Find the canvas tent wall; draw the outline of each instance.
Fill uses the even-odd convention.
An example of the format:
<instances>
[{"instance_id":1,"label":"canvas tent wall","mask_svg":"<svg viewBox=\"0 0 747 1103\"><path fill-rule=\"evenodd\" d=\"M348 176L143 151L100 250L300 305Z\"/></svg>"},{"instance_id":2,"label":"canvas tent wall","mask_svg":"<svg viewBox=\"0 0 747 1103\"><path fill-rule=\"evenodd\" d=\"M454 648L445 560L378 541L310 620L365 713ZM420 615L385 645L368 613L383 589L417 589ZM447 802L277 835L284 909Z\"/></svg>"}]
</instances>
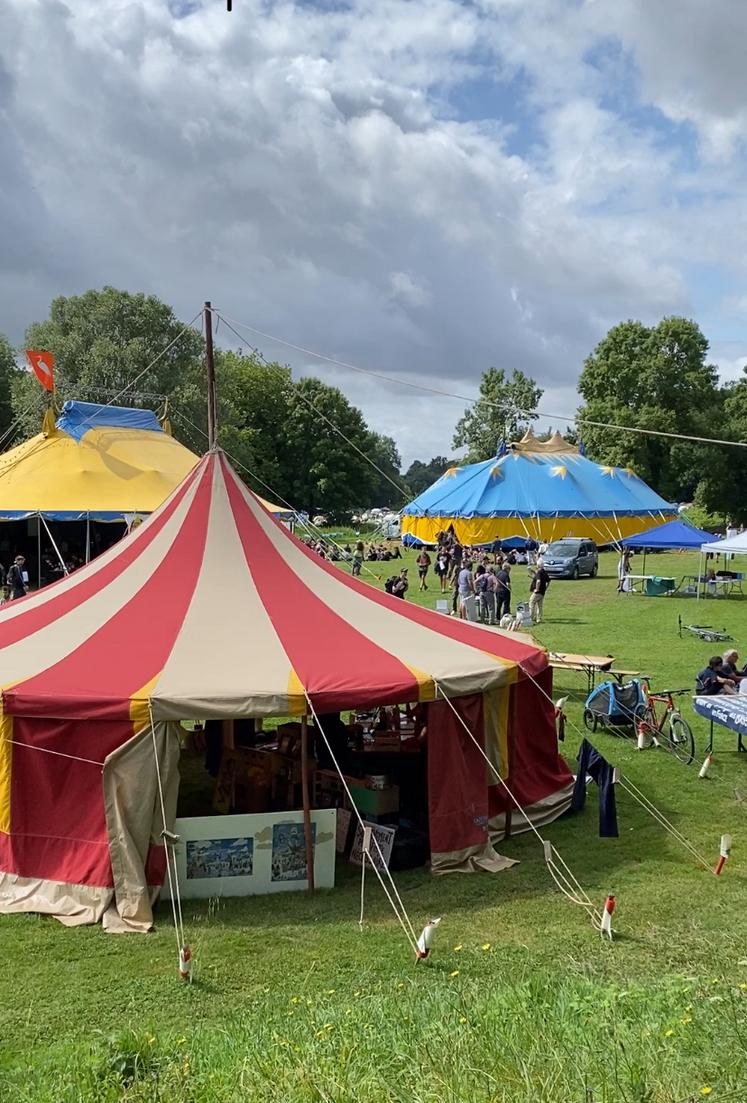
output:
<instances>
[{"instance_id":1,"label":"canvas tent wall","mask_svg":"<svg viewBox=\"0 0 747 1103\"><path fill-rule=\"evenodd\" d=\"M160 509L117 545L71 577L0 610L0 646L4 658L0 748L0 910L43 910L73 923L105 916L107 924L140 928L150 923L149 897L163 876L164 856L156 826L158 810L143 758L148 741L154 742L168 794L172 792L178 747L173 723L179 719L304 715L312 704L320 712L448 696L475 726L475 735L535 821L553 818L568 807L572 777L557 753L550 670L545 652L521 639L449 619L371 588L313 555L265 511L218 451L207 456ZM462 730L442 745L430 743L430 812L436 863L466 866L491 855L490 839L507 828L509 807L504 791L492 783L484 762L476 770L472 744Z\"/></svg>"},{"instance_id":2,"label":"canvas tent wall","mask_svg":"<svg viewBox=\"0 0 747 1103\"><path fill-rule=\"evenodd\" d=\"M622 538L675 517L677 509L658 495L631 470L594 463L556 433L549 441L539 442L530 430L520 442L510 445L493 459L448 469L441 478L402 510L402 536L409 542L435 544L438 532L453 527L458 540L467 545L488 545L502 540L549 541L567 536L591 538L601 545L619 542Z\"/></svg>"}]
</instances>

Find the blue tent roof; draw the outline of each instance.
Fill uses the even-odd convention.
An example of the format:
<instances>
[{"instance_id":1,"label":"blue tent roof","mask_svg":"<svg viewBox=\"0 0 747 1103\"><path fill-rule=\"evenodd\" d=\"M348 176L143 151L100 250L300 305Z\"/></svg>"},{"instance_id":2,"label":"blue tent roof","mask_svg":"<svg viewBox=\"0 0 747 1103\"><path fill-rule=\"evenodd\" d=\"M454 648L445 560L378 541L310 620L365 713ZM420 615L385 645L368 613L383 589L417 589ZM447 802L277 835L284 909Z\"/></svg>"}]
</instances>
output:
<instances>
[{"instance_id":1,"label":"blue tent roof","mask_svg":"<svg viewBox=\"0 0 747 1103\"><path fill-rule=\"evenodd\" d=\"M593 517L660 516L673 513L676 508L665 501L631 470L597 464L559 438L543 447L541 443L526 440L511 448L507 454L482 462L449 469L440 479L406 506L401 513L406 517Z\"/></svg>"},{"instance_id":2,"label":"blue tent roof","mask_svg":"<svg viewBox=\"0 0 747 1103\"><path fill-rule=\"evenodd\" d=\"M58 428L79 442L87 431L94 429L110 428L146 430L162 433L162 428L155 414L150 410L116 407L70 400L65 402L62 413L56 424Z\"/></svg>"},{"instance_id":3,"label":"blue tent roof","mask_svg":"<svg viewBox=\"0 0 747 1103\"><path fill-rule=\"evenodd\" d=\"M622 545L629 548L671 549L700 548L703 544L718 539L711 534L694 526L682 519L676 519L623 540Z\"/></svg>"}]
</instances>

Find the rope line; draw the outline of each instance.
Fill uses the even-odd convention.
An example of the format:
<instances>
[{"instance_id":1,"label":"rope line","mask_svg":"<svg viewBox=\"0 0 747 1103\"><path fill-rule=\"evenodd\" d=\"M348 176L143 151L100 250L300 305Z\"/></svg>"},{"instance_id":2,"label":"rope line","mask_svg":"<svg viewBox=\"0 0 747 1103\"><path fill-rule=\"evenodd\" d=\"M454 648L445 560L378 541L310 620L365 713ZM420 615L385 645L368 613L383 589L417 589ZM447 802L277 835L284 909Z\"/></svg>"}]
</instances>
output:
<instances>
[{"instance_id":1,"label":"rope line","mask_svg":"<svg viewBox=\"0 0 747 1103\"><path fill-rule=\"evenodd\" d=\"M167 822L157 742L151 701L148 700L148 709L156 770L157 785L163 826L163 831L162 835L167 863L167 871L178 956L186 942L184 935L184 930L178 879L178 870L171 837Z\"/></svg>"},{"instance_id":2,"label":"rope line","mask_svg":"<svg viewBox=\"0 0 747 1103\"><path fill-rule=\"evenodd\" d=\"M102 761L95 760L84 757L58 751L49 748L27 743L11 738L4 736L1 741L14 745L78 762L95 765L103 769L105 763Z\"/></svg>"},{"instance_id":3,"label":"rope line","mask_svg":"<svg viewBox=\"0 0 747 1103\"><path fill-rule=\"evenodd\" d=\"M397 376L362 368L345 361L330 357L263 331L245 323L231 319L235 325L261 337L339 367L389 383L397 384L414 390L459 400L473 405L478 401L498 409L503 409L502 405L483 398L476 398L419 383L415 383ZM747 442L735 441L621 425L544 411L529 411L517 409L516 413L522 417L539 416L572 424L583 425L651 436L702 443L747 448ZM230 320L221 312L222 320L228 325Z\"/></svg>"},{"instance_id":4,"label":"rope line","mask_svg":"<svg viewBox=\"0 0 747 1103\"><path fill-rule=\"evenodd\" d=\"M663 827L711 873L715 872L712 866L667 818L664 814L639 788L629 777L620 773L618 783ZM520 664L522 671L534 684L549 702L554 705L551 697L533 676ZM569 719L569 725L583 740L587 737L573 720Z\"/></svg>"},{"instance_id":5,"label":"rope line","mask_svg":"<svg viewBox=\"0 0 747 1103\"><path fill-rule=\"evenodd\" d=\"M317 539L333 545L341 553L343 562L347 562L345 549L332 537L325 533L311 522L302 520L300 511L288 501L271 486L264 481L244 463L223 448L224 454L236 467L240 468L272 495L274 499L284 505L295 514L299 525ZM178 409L173 409L171 413L180 418L207 439L207 434ZM381 576L372 570L364 559L362 567L369 575L380 583L382 581Z\"/></svg>"},{"instance_id":6,"label":"rope line","mask_svg":"<svg viewBox=\"0 0 747 1103\"><path fill-rule=\"evenodd\" d=\"M376 836L372 831L371 838L377 849L381 862L399 906L396 905L384 881L381 871L376 863L369 858L372 867L413 951L417 951L417 938L416 934L387 865ZM365 831L365 823L354 801L345 777L334 754L309 695L304 689L304 695L317 729L320 733L342 783L351 806L360 825L362 831ZM362 923L362 917L358 922Z\"/></svg>"},{"instance_id":7,"label":"rope line","mask_svg":"<svg viewBox=\"0 0 747 1103\"><path fill-rule=\"evenodd\" d=\"M311 402L297 390L293 393L315 414L321 418L352 448L401 494L406 499L411 499L413 495L409 488L397 483L370 458L362 449L346 436L340 428ZM222 319L230 330L241 340L241 336L228 320L224 318ZM267 361L261 351L254 349L256 353L264 364L267 365ZM223 316L218 314L219 319Z\"/></svg>"},{"instance_id":8,"label":"rope line","mask_svg":"<svg viewBox=\"0 0 747 1103\"><path fill-rule=\"evenodd\" d=\"M596 927L601 925L602 914L585 891L578 880L552 844L542 836L512 791L450 699L434 679L434 686L437 693L446 701L462 727L472 741L499 783L505 790L514 805L542 846L544 858L553 879L565 896L574 903L578 904L586 909Z\"/></svg>"}]
</instances>

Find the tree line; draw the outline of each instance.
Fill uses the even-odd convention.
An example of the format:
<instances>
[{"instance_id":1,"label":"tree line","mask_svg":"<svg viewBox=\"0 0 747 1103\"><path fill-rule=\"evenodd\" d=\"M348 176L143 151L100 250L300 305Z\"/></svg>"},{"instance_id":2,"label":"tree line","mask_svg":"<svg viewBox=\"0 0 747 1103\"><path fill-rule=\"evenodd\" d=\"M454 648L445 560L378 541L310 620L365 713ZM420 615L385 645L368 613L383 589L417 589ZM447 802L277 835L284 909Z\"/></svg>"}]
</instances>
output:
<instances>
[{"instance_id":1,"label":"tree line","mask_svg":"<svg viewBox=\"0 0 747 1103\"><path fill-rule=\"evenodd\" d=\"M294 380L287 365L266 361L254 349L215 349L220 443L255 491L339 519L351 508L402 505L407 496L421 493L453 463L478 461L494 455L501 440L516 440L537 417L543 391L523 371L490 367L483 374L478 398L457 422L451 446L462 453L460 461L445 455L414 461L403 474L395 440L370 429L362 413L339 390L310 375ZM747 373L737 382L719 383L717 368L708 362L708 342L696 323L683 317L666 317L654 327L630 320L613 327L585 361L577 384L581 401L575 426L565 428L567 440L582 439L588 455L600 463L629 466L668 500L696 502L701 520L747 520L747 470L743 449L677 440L676 433L747 442ZM55 354L58 405L68 398L165 408L175 436L198 454L205 450L206 408L203 336L177 319L172 308L155 297L107 288L53 300L48 318L28 326L23 347L48 349ZM20 364L19 353L0 334L0 435L5 447L38 431L46 400L35 379ZM676 434L663 437L606 428L611 424Z\"/></svg>"}]
</instances>

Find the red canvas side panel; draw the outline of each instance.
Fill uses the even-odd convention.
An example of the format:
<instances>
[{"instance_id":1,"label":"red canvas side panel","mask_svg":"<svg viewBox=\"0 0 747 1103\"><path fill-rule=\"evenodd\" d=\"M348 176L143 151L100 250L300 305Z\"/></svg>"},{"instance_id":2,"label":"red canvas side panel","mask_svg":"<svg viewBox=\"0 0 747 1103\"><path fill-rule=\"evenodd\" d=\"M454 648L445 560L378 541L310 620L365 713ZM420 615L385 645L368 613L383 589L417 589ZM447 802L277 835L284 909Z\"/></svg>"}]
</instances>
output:
<instances>
[{"instance_id":1,"label":"red canvas side panel","mask_svg":"<svg viewBox=\"0 0 747 1103\"><path fill-rule=\"evenodd\" d=\"M151 845L149 849L145 865L145 883L149 886L159 886L163 885L166 875L166 853L164 845Z\"/></svg>"},{"instance_id":2,"label":"red canvas side panel","mask_svg":"<svg viewBox=\"0 0 747 1103\"><path fill-rule=\"evenodd\" d=\"M104 721L89 723L18 717L14 721L13 771L11 785L11 835L0 835L0 867L24 877L47 879L65 883L111 886L112 882L104 804L101 765L108 754L132 736L132 724L128 721ZM77 758L94 760L85 763Z\"/></svg>"},{"instance_id":3,"label":"red canvas side panel","mask_svg":"<svg viewBox=\"0 0 747 1103\"><path fill-rule=\"evenodd\" d=\"M544 694L552 698L552 670L548 669L536 678L537 685L531 680L525 679L511 686L509 708L509 756L510 772L507 783L522 807L531 805L566 787L572 780L572 776L557 750L557 739L553 705ZM510 810L517 814L515 806L501 786L490 786L490 816Z\"/></svg>"},{"instance_id":4,"label":"red canvas side panel","mask_svg":"<svg viewBox=\"0 0 747 1103\"><path fill-rule=\"evenodd\" d=\"M246 505L229 471L225 482L234 517L239 518L239 537L259 595L293 668L316 708L321 711L338 711L355 703L392 703L417 699L419 690L417 678L403 663L360 633L315 594L276 551ZM345 655L345 670L338 669L330 659L333 654Z\"/></svg>"},{"instance_id":5,"label":"red canvas side panel","mask_svg":"<svg viewBox=\"0 0 747 1103\"><path fill-rule=\"evenodd\" d=\"M488 840L488 792L485 761L448 702L441 701L428 704L427 722L428 740L428 787L430 846L432 853L446 853L486 844ZM466 725L484 748L483 695L455 698L451 703Z\"/></svg>"},{"instance_id":6,"label":"red canvas side panel","mask_svg":"<svg viewBox=\"0 0 747 1103\"><path fill-rule=\"evenodd\" d=\"M178 534L167 555L133 598L90 638L54 666L4 692L5 709L11 715L99 718L129 717L130 697L162 670L182 623L200 572L208 526L207 519L211 494L211 481L209 468Z\"/></svg>"},{"instance_id":7,"label":"red canvas side panel","mask_svg":"<svg viewBox=\"0 0 747 1103\"><path fill-rule=\"evenodd\" d=\"M547 654L538 647L533 647L507 635L484 630L456 618L451 618L389 595L385 592L355 578L315 554L294 535L288 533L276 519L272 518L273 523L283 530L284 536L293 541L316 568L325 572L335 579L340 585L348 587L399 615L450 638L502 659L520 664L523 669L533 675L545 669L548 664ZM231 495L235 477L229 469L226 473L227 484ZM249 511L244 505L239 515L243 518ZM232 500L238 498L234 492Z\"/></svg>"}]
</instances>

